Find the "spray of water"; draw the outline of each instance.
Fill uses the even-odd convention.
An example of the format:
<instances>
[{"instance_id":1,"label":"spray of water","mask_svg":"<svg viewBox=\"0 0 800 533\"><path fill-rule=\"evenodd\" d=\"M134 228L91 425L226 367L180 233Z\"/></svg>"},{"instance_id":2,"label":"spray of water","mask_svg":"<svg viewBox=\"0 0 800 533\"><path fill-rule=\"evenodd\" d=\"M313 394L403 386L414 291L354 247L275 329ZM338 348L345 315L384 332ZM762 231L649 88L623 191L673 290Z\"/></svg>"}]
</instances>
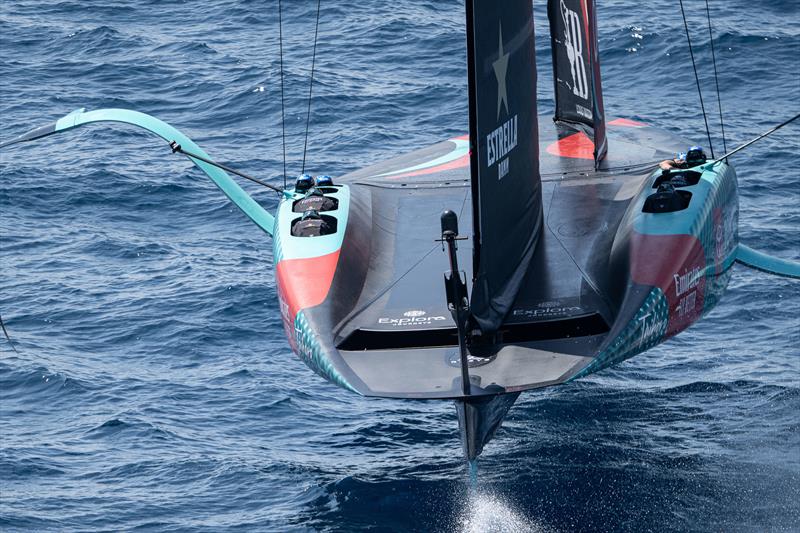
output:
<instances>
[{"instance_id":1,"label":"spray of water","mask_svg":"<svg viewBox=\"0 0 800 533\"><path fill-rule=\"evenodd\" d=\"M469 461L469 487L470 491L477 490L478 476L478 469L477 458Z\"/></svg>"},{"instance_id":2,"label":"spray of water","mask_svg":"<svg viewBox=\"0 0 800 533\"><path fill-rule=\"evenodd\" d=\"M544 533L548 530L528 518L513 508L512 504L502 496L493 492L487 488L479 486L477 460L469 461L468 470L468 490L456 523L453 532L466 533L484 533L488 532L507 533L523 532L528 533Z\"/></svg>"}]
</instances>

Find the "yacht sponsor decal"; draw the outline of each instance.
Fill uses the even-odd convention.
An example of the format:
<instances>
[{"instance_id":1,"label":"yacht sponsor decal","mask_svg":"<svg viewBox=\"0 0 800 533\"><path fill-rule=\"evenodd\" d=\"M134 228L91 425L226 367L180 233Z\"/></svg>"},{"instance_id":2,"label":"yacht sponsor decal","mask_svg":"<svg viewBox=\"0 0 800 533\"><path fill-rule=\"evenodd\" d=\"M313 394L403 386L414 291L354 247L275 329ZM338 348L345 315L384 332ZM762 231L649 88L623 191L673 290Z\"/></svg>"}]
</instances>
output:
<instances>
[{"instance_id":1,"label":"yacht sponsor decal","mask_svg":"<svg viewBox=\"0 0 800 533\"><path fill-rule=\"evenodd\" d=\"M313 353L312 337L306 334L302 327L296 323L295 327L296 353L304 360L311 360L314 352Z\"/></svg>"},{"instance_id":2,"label":"yacht sponsor decal","mask_svg":"<svg viewBox=\"0 0 800 533\"><path fill-rule=\"evenodd\" d=\"M702 245L694 235L644 235L636 233L632 240L632 278L634 282L646 286L659 287L667 298L669 320L665 335L670 337L687 328L702 315L706 283L705 254Z\"/></svg>"},{"instance_id":3,"label":"yacht sponsor decal","mask_svg":"<svg viewBox=\"0 0 800 533\"><path fill-rule=\"evenodd\" d=\"M736 224L738 220L738 214L733 211L729 206L725 206L729 208L724 210L720 208L714 208L713 212L714 226L714 241L715 248L714 252L717 273L721 272L724 266L725 260L735 246Z\"/></svg>"},{"instance_id":4,"label":"yacht sponsor decal","mask_svg":"<svg viewBox=\"0 0 800 533\"><path fill-rule=\"evenodd\" d=\"M702 269L696 266L680 274L673 274L676 297L680 297L696 287L702 275Z\"/></svg>"},{"instance_id":5,"label":"yacht sponsor decal","mask_svg":"<svg viewBox=\"0 0 800 533\"><path fill-rule=\"evenodd\" d=\"M279 306L281 315L283 322L287 325L293 321L294 317L290 317L290 311L289 304L285 300L282 295L280 289L278 290L279 298Z\"/></svg>"},{"instance_id":6,"label":"yacht sponsor decal","mask_svg":"<svg viewBox=\"0 0 800 533\"><path fill-rule=\"evenodd\" d=\"M679 320L687 318L692 319L696 319L698 314L697 305L697 288L704 277L704 271L700 266L695 266L690 269L686 270L681 273L673 274L675 293L675 299L671 299L672 302L677 301L672 310L675 318Z\"/></svg>"},{"instance_id":7,"label":"yacht sponsor decal","mask_svg":"<svg viewBox=\"0 0 800 533\"><path fill-rule=\"evenodd\" d=\"M293 333L295 329L293 324L295 317L290 315L291 313L289 304L287 303L279 284L277 287L280 311L285 333L289 343L292 349L295 353L299 353L295 335Z\"/></svg>"},{"instance_id":8,"label":"yacht sponsor decal","mask_svg":"<svg viewBox=\"0 0 800 533\"><path fill-rule=\"evenodd\" d=\"M674 309L674 312L677 318L682 319L682 318L696 315L695 311L697 299L697 291L693 291L680 299L677 305Z\"/></svg>"},{"instance_id":9,"label":"yacht sponsor decal","mask_svg":"<svg viewBox=\"0 0 800 533\"><path fill-rule=\"evenodd\" d=\"M568 8L565 2L561 0L560 5L560 10L564 25L564 37L563 41L570 64L570 69L573 82L572 87L574 95L588 101L589 93L588 80L583 55L583 41L580 15L575 11ZM576 113L592 121L592 111L576 103Z\"/></svg>"},{"instance_id":10,"label":"yacht sponsor decal","mask_svg":"<svg viewBox=\"0 0 800 533\"><path fill-rule=\"evenodd\" d=\"M517 308L512 311L512 316L527 319L533 319L553 317L558 317L568 315L573 315L578 313L583 309L579 306L573 306L565 305L555 301L539 303L536 308Z\"/></svg>"},{"instance_id":11,"label":"yacht sponsor decal","mask_svg":"<svg viewBox=\"0 0 800 533\"><path fill-rule=\"evenodd\" d=\"M499 159L498 174L498 179L502 179L508 172L509 166L507 156L517 145L517 115L514 116L486 136L487 148L488 166L493 166Z\"/></svg>"},{"instance_id":12,"label":"yacht sponsor decal","mask_svg":"<svg viewBox=\"0 0 800 533\"><path fill-rule=\"evenodd\" d=\"M662 336L667 328L668 318L655 313L649 312L638 318L639 337L633 343L634 348L637 349L658 341Z\"/></svg>"},{"instance_id":13,"label":"yacht sponsor decal","mask_svg":"<svg viewBox=\"0 0 800 533\"><path fill-rule=\"evenodd\" d=\"M469 354L467 354L467 364L468 368L473 368L485 365L495 360L497 356L496 354L486 357L480 357ZM447 362L450 366L460 368L461 364L460 354L457 350L448 354Z\"/></svg>"},{"instance_id":14,"label":"yacht sponsor decal","mask_svg":"<svg viewBox=\"0 0 800 533\"><path fill-rule=\"evenodd\" d=\"M426 312L422 310L410 310L403 313L403 318L378 318L378 324L389 325L394 327L428 325L440 323L447 320L447 317L443 316L427 316Z\"/></svg>"},{"instance_id":15,"label":"yacht sponsor decal","mask_svg":"<svg viewBox=\"0 0 800 533\"><path fill-rule=\"evenodd\" d=\"M517 131L518 117L515 113L486 136L487 152L487 168L497 164L498 170L498 180L506 176L509 171L509 161L508 157L518 144ZM500 120L501 109L504 109L506 116L510 115L508 102L507 79L508 62L510 54L504 51L502 32L502 23L500 23L499 32L498 59L492 63L498 86L497 109L497 120Z\"/></svg>"}]
</instances>

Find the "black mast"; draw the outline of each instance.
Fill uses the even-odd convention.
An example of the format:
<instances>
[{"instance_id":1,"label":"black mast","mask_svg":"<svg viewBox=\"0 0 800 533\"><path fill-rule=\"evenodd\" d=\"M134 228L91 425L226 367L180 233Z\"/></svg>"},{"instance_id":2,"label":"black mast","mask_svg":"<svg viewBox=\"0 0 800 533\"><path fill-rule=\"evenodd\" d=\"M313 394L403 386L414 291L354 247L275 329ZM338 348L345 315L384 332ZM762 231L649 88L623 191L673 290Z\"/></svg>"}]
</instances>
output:
<instances>
[{"instance_id":1,"label":"black mast","mask_svg":"<svg viewBox=\"0 0 800 533\"><path fill-rule=\"evenodd\" d=\"M501 3L490 0L466 0L470 133L470 161L473 208L474 274L471 301L471 321L489 338L495 333L510 309L529 267L542 225L541 184L538 161L538 132L533 11L531 0L507 0Z\"/></svg>"}]
</instances>

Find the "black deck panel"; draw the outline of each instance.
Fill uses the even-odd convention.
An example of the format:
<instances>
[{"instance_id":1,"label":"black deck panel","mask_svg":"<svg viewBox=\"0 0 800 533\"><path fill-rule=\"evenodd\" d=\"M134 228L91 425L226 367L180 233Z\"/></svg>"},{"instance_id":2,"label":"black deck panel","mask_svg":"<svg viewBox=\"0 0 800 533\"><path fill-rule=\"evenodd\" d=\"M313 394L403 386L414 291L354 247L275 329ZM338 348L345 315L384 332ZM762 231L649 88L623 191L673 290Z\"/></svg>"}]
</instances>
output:
<instances>
[{"instance_id":1,"label":"black deck panel","mask_svg":"<svg viewBox=\"0 0 800 533\"><path fill-rule=\"evenodd\" d=\"M402 319L407 311L423 311L430 317L442 316L449 318L444 292L443 272L448 269L447 257L441 250L441 244L435 241L441 234L439 216L444 209L464 210L465 220L461 223L469 229L470 223L468 203L469 188L464 186L426 188L401 190L363 185L353 185L353 194L370 195L372 206L372 249L367 277L353 311L334 330L337 339L342 339L358 328L394 330L397 326L380 320ZM465 241L459 255L464 265L471 265L471 241ZM442 325L437 321L432 321L430 325Z\"/></svg>"},{"instance_id":2,"label":"black deck panel","mask_svg":"<svg viewBox=\"0 0 800 533\"><path fill-rule=\"evenodd\" d=\"M609 157L596 172L592 160L558 157L545 150L558 136L573 135L575 131L557 127L549 120L539 120L542 131L542 155L544 230L525 281L500 333L509 339L489 363L469 369L475 385L489 394L500 385L506 392L564 381L589 363L615 320L619 303L608 257L617 231L631 201L654 170L657 160L670 157L684 145L670 135L647 128L609 127ZM447 208L459 213L460 235L472 237L471 204L468 166L427 174L393 178L381 176L443 157L455 148L455 143L447 141L339 178L340 183L349 183L356 204L366 206L368 221L363 229L369 241L369 263L359 293L350 297L356 304L334 321L333 341L345 363L367 388L361 391L367 395L429 398L458 396L460 373L455 326L446 305L443 275L450 265L440 243L440 213ZM472 275L472 242L469 238L458 243L459 266L470 280ZM566 333L566 338L553 338L552 332Z\"/></svg>"},{"instance_id":3,"label":"black deck panel","mask_svg":"<svg viewBox=\"0 0 800 533\"><path fill-rule=\"evenodd\" d=\"M354 195L369 195L372 208L371 258L366 280L353 310L337 324L335 332L338 343L357 329L389 331L440 328L444 325L438 320L400 326L392 320L402 320L407 312L424 313L426 317L449 317L444 296L443 273L448 269L447 256L435 241L440 235L439 215L448 208L459 213L460 234L470 238L472 229L468 167L409 177L391 178L378 176L439 158L453 150L454 143L447 141L342 177L339 181L351 184ZM613 303L602 293L606 283L607 251L632 194L619 194L626 189L637 190L651 169L632 173L594 172L593 161L553 156L545 148L560 136L573 135L575 131L556 126L549 120L541 120L542 152L542 173L549 176L543 188L545 228L530 271L506 322L518 323L598 313L610 324L613 320ZM610 128L610 155L603 165L608 169L631 163L653 162L655 157L667 157L669 152L648 147L648 143L665 142L669 136L648 128ZM459 264L469 280L472 275L472 242L468 239L459 242ZM646 146L631 143L640 136Z\"/></svg>"},{"instance_id":4,"label":"black deck panel","mask_svg":"<svg viewBox=\"0 0 800 533\"><path fill-rule=\"evenodd\" d=\"M601 175L592 177L609 177L605 173L609 168L623 173L626 169L648 164L654 164L661 160L672 157L687 148L686 141L666 131L646 126L640 127L615 126L610 124L608 130L609 151L607 156L600 164ZM361 183L382 184L393 187L433 184L440 186L446 182L454 183L459 180L468 185L470 178L468 167L443 171L435 174L428 174L399 178L381 175L387 174L430 161L450 153L455 145L450 141L444 141L428 147L374 164L339 178L341 183ZM562 138L579 133L567 125L554 123L549 117L539 116L540 151L540 172L544 181L561 180L563 174L573 174L595 175L594 160L556 156L547 151L548 146Z\"/></svg>"}]
</instances>

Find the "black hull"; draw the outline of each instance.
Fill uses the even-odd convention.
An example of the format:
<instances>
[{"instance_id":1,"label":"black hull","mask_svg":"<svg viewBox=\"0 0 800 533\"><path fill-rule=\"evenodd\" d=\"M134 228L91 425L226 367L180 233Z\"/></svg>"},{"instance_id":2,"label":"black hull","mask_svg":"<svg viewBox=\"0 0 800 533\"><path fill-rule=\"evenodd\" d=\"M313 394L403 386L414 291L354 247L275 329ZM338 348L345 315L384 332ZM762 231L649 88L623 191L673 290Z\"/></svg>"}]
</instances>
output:
<instances>
[{"instance_id":1,"label":"black hull","mask_svg":"<svg viewBox=\"0 0 800 533\"><path fill-rule=\"evenodd\" d=\"M691 208L678 213L642 214L643 204L657 178L653 162L669 157L686 144L644 125L610 127L610 155L598 171L575 144L575 131L557 131L553 123L542 120L542 166L545 227L522 287L500 331L499 342L487 357L472 358L470 396L516 392L560 383L638 353L680 331L699 318L724 288L736 241L735 224L719 224L736 218L738 207L733 170L724 165L715 166L711 181L695 185ZM325 378L367 396L430 399L463 398L456 329L447 307L443 275L450 265L439 239L441 211L449 208L459 214L463 234L470 226L468 167L451 158L457 139L339 178L349 191L346 226L332 269L330 285L320 303L306 307L293 301L293 280L282 276L282 266L289 270L292 241L276 237L280 291L290 340L302 358ZM673 313L672 278L693 267L702 269L704 292L685 306L680 317ZM459 241L458 261L471 280L471 240ZM654 304L654 297L668 314L636 323L638 315ZM664 267L649 273L642 254L667 253L646 260Z\"/></svg>"}]
</instances>

